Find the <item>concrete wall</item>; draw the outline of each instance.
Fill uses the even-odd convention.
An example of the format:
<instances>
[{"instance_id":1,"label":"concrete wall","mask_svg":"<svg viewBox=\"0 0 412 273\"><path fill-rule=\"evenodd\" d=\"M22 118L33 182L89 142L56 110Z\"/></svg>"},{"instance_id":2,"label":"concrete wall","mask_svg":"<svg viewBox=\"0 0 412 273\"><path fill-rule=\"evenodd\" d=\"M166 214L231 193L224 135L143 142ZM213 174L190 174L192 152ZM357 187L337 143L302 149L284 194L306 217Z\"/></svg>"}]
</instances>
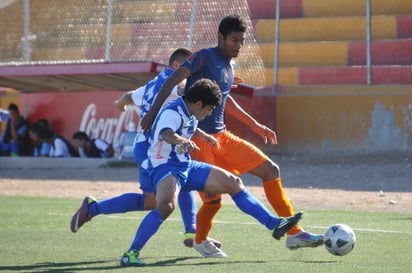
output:
<instances>
[{"instance_id":1,"label":"concrete wall","mask_svg":"<svg viewBox=\"0 0 412 273\"><path fill-rule=\"evenodd\" d=\"M314 150L318 151L371 149L375 150L412 149L412 86L374 86L370 87L360 86L330 86L313 86L311 87L287 87L276 90L276 120L279 143L277 149L296 150ZM270 93L275 91L269 89L265 92Z\"/></svg>"}]
</instances>

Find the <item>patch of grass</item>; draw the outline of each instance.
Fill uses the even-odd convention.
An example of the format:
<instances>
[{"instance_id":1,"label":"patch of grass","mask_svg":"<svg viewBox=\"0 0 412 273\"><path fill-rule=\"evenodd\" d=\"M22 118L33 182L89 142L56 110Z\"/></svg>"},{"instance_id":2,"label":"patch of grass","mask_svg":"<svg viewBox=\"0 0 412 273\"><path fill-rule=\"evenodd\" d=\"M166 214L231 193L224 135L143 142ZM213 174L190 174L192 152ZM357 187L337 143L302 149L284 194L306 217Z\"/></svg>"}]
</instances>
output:
<instances>
[{"instance_id":1,"label":"patch of grass","mask_svg":"<svg viewBox=\"0 0 412 273\"><path fill-rule=\"evenodd\" d=\"M139 268L123 268L119 266L119 260L123 252L127 250L139 224L147 212L136 212L111 216L100 216L95 218L75 234L70 232L69 223L72 215L82 200L44 198L0 197L0 271L7 272L176 272L184 273L205 272L286 272L290 273L311 272L347 272L380 273L409 272L412 267L411 254L412 233L410 229L412 218L410 214L360 212L356 211L306 211L301 223L304 228L314 232L323 233L329 225L336 223L346 223L354 229L357 237L357 242L352 253L343 257L337 257L330 254L322 247L292 251L286 250L284 237L280 242L272 239L271 233L261 226L252 218L243 214L233 205L225 205L217 215L211 236L222 241L224 250L230 257L226 259L207 259L200 257L196 251L182 246L183 226L180 219L180 214L177 210L162 226L157 234L148 242L140 257L149 265Z\"/></svg>"}]
</instances>

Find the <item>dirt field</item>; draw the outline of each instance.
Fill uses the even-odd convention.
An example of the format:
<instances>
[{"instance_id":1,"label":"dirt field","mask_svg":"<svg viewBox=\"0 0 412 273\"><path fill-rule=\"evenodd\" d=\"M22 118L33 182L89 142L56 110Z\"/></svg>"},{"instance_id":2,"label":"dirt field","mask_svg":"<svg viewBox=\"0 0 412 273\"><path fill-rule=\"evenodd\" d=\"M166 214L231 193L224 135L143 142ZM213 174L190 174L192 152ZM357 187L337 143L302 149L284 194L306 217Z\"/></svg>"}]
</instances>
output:
<instances>
[{"instance_id":1,"label":"dirt field","mask_svg":"<svg viewBox=\"0 0 412 273\"><path fill-rule=\"evenodd\" d=\"M279 164L285 189L295 208L300 209L334 209L378 211L412 213L412 154L409 150L395 152L360 152L309 154L278 154L272 156L273 160ZM26 166L5 168L0 165L0 195L43 196L81 198L86 195L92 195L98 198L102 198L130 191L138 191L137 176L136 168L132 166L93 167L81 166L72 167L68 164L64 167L53 167L31 168ZM257 197L265 202L265 197L261 187L261 182L250 175L244 175L244 182ZM232 202L226 197L226 202Z\"/></svg>"}]
</instances>

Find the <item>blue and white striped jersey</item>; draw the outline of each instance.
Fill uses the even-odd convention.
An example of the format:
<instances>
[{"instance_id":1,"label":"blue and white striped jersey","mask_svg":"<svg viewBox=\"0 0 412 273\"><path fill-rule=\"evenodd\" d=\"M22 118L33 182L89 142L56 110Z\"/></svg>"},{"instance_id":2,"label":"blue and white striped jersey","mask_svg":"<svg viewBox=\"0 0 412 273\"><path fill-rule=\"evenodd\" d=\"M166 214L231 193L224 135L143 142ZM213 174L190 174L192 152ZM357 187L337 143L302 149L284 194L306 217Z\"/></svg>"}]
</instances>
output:
<instances>
[{"instance_id":1,"label":"blue and white striped jersey","mask_svg":"<svg viewBox=\"0 0 412 273\"><path fill-rule=\"evenodd\" d=\"M132 100L134 104L140 108L140 113L139 117L141 121L147 113L148 113L152 106L162 86L167 79L174 71L172 68L168 67L158 74L155 78L150 81L145 85L135 90L132 94ZM174 99L178 97L178 88L176 85L172 90L171 94L165 102L165 104ZM137 137L137 142L146 141L146 136L142 133L140 125L139 125Z\"/></svg>"},{"instance_id":2,"label":"blue and white striped jersey","mask_svg":"<svg viewBox=\"0 0 412 273\"><path fill-rule=\"evenodd\" d=\"M168 143L161 138L160 132L165 129L169 128L184 138L189 139L192 137L197 127L198 121L193 115L190 115L182 98L180 97L164 106L157 116L150 134L149 139L150 147L148 151L148 156L151 166L155 168L162 164L176 162L190 162L190 156L188 152L180 152L177 146Z\"/></svg>"}]
</instances>

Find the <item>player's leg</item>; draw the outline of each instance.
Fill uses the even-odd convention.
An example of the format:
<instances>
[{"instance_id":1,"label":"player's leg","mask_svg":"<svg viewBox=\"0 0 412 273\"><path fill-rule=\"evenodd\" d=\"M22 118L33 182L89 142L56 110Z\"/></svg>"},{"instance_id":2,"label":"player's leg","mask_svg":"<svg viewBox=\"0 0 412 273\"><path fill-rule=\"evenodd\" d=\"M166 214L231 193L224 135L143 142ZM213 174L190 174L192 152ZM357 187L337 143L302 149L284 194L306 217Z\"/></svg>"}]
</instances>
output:
<instances>
[{"instance_id":1,"label":"player's leg","mask_svg":"<svg viewBox=\"0 0 412 273\"><path fill-rule=\"evenodd\" d=\"M237 176L219 167L211 165L206 163L194 161L189 173L188 183L194 190L202 190L206 192L217 193L226 193L230 195L235 203L241 211L253 217L263 225L273 231L273 236L277 239L279 239L300 220L301 212L289 218L280 218L273 215L264 207L262 203L247 191L244 187L242 180ZM194 172L196 176L193 175Z\"/></svg>"},{"instance_id":2,"label":"player's leg","mask_svg":"<svg viewBox=\"0 0 412 273\"><path fill-rule=\"evenodd\" d=\"M199 192L199 195L202 201L202 204L197 213L196 221L197 223L197 227L195 241L199 243L207 239L213 225L213 219L216 214L221 207L221 195L214 193ZM197 161L206 162L210 164L215 164L215 148L198 137L194 136L193 135L192 139L196 144L199 148L199 150L194 150L191 154L192 159ZM218 135L216 135L218 142L219 140Z\"/></svg>"},{"instance_id":3,"label":"player's leg","mask_svg":"<svg viewBox=\"0 0 412 273\"><path fill-rule=\"evenodd\" d=\"M178 198L178 202L185 230L185 237L184 244L188 247L192 247L193 243L193 235L196 231L196 215L197 207L194 198L194 193L191 191L180 191Z\"/></svg>"},{"instance_id":4,"label":"player's leg","mask_svg":"<svg viewBox=\"0 0 412 273\"><path fill-rule=\"evenodd\" d=\"M218 211L222 207L221 198L221 194L204 192L198 192L200 199L201 197L202 204L200 208L197 213L196 222L197 220L197 228L196 232L195 241L198 244L205 240L211 240L214 245L219 248L221 247L221 243L209 237L210 232L213 226L213 220Z\"/></svg>"},{"instance_id":5,"label":"player's leg","mask_svg":"<svg viewBox=\"0 0 412 273\"><path fill-rule=\"evenodd\" d=\"M240 138L234 135L229 132L225 132L225 149L230 149L232 153L226 153L222 156L217 157L217 164L225 169L234 168L239 174L250 173L262 179L265 193L267 200L278 215L282 217L286 217L294 215L294 210L292 205L283 188L281 179L279 166L275 163L257 147L247 141ZM297 225L288 232L288 237L286 244L288 248L307 247L315 247L323 244L323 235L313 234L305 231L298 225ZM249 160L242 160L247 157Z\"/></svg>"},{"instance_id":6,"label":"player's leg","mask_svg":"<svg viewBox=\"0 0 412 273\"><path fill-rule=\"evenodd\" d=\"M107 198L103 200L96 200L94 197L90 196L85 197L82 202L80 207L73 216L70 224L72 232L77 232L77 230L94 217L101 214L109 214L124 213L134 211L150 210L154 208L156 204L156 200L154 194L155 190L151 183L148 170L145 168L143 163L147 156L145 153L148 144L145 142L136 143L134 152L138 168L140 187L143 193L125 193L118 196Z\"/></svg>"},{"instance_id":7,"label":"player's leg","mask_svg":"<svg viewBox=\"0 0 412 273\"><path fill-rule=\"evenodd\" d=\"M134 240L126 253L125 252L121 259L121 265L126 266L139 266L144 264L139 258L140 252L151 237L156 233L163 222L174 210L177 202L176 197L178 192L178 188L176 178L171 175L164 177L157 185L156 194L156 208L149 212L142 221L136 233Z\"/></svg>"}]
</instances>

